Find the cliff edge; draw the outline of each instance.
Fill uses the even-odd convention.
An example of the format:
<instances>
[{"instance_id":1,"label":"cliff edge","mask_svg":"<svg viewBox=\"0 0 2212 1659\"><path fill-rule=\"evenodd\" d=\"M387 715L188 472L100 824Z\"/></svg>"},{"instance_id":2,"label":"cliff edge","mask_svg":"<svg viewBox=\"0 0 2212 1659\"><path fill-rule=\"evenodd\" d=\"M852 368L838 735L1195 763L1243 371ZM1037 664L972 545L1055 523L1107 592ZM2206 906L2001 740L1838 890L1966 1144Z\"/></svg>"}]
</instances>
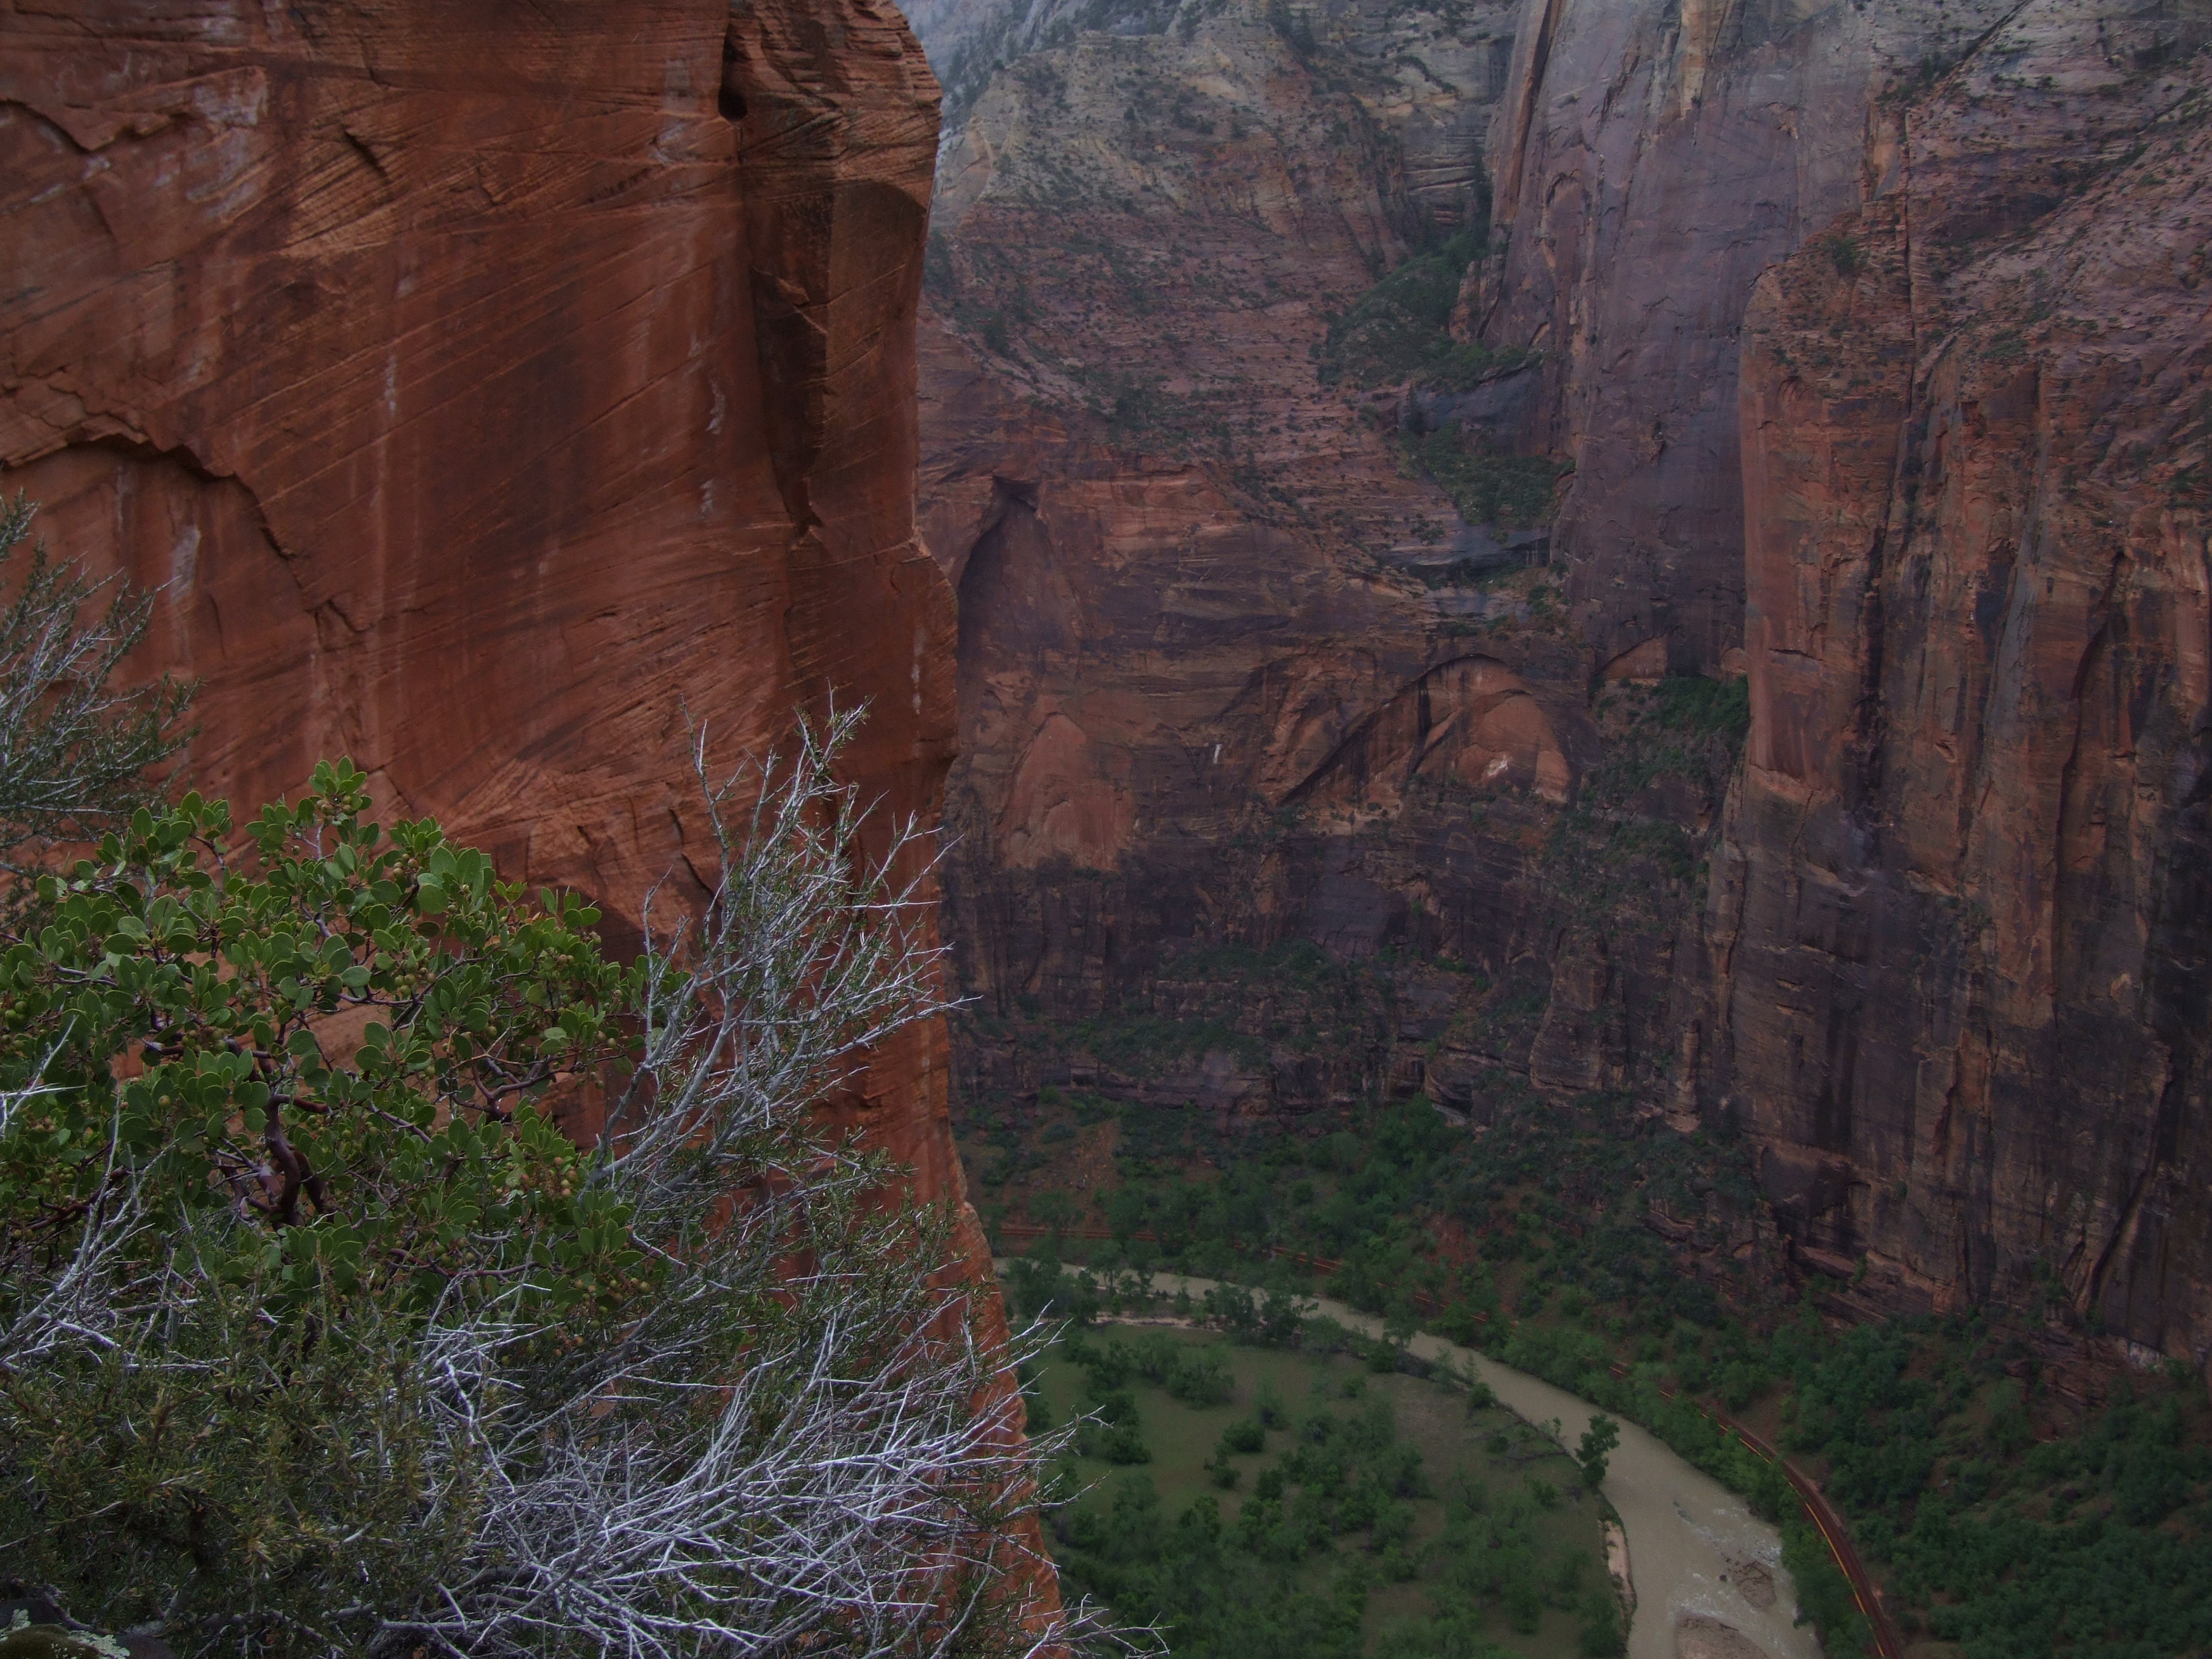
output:
<instances>
[{"instance_id":1,"label":"cliff edge","mask_svg":"<svg viewBox=\"0 0 2212 1659\"><path fill-rule=\"evenodd\" d=\"M434 814L514 878L594 894L618 946L648 886L708 847L688 764L696 720L720 762L777 745L799 714L866 699L872 713L844 767L887 813L935 819L953 746L952 594L915 534L915 324L938 124L938 87L897 10L865 0L652 0L614 12L367 0L270 9L232 0L189 9L103 0L62 11L0 11L0 485L40 500L49 542L162 589L145 665L201 676L196 784L251 805L301 787L318 756L351 754L386 814ZM945 1121L945 1036L935 1023L878 1060L848 1109L914 1170L919 1195L965 1204Z\"/></svg>"}]
</instances>

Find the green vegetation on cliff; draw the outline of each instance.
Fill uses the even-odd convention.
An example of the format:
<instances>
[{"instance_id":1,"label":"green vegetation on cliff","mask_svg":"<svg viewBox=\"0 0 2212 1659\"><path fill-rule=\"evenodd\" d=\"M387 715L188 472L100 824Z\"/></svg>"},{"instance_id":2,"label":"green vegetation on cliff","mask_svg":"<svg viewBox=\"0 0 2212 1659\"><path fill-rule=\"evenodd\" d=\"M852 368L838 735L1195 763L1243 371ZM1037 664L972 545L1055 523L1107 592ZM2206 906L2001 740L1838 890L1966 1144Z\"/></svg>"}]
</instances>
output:
<instances>
[{"instance_id":1,"label":"green vegetation on cliff","mask_svg":"<svg viewBox=\"0 0 2212 1659\"><path fill-rule=\"evenodd\" d=\"M699 782L710 885L683 921L649 910L635 962L611 959L593 932L599 912L572 895L525 892L428 820L379 823L360 770L325 762L299 800L267 805L236 834L227 805L191 794L169 803L131 770L173 747L173 688L110 697L104 689L141 602L79 622L86 587L38 562L0 628L0 709L9 716L0 899L0 1599L34 1596L90 1626L161 1638L179 1655L636 1654L1026 1650L1037 1633L1029 1575L1004 1534L1026 1514L1051 1441L1024 1448L1010 1433L1012 1353L999 1346L939 1212L886 1200L901 1172L814 1112L862 1052L936 1012L935 969L907 830L859 850L862 805L830 770L859 716L800 730L790 757ZM23 538L22 509L0 520L0 553Z\"/></svg>"},{"instance_id":2,"label":"green vegetation on cliff","mask_svg":"<svg viewBox=\"0 0 2212 1659\"><path fill-rule=\"evenodd\" d=\"M1433 429L1407 432L1400 438L1401 466L1407 475L1426 477L1444 490L1466 523L1525 529L1546 523L1552 518L1560 469L1541 457L1515 455L1498 450L1452 420Z\"/></svg>"},{"instance_id":3,"label":"green vegetation on cliff","mask_svg":"<svg viewBox=\"0 0 2212 1659\"><path fill-rule=\"evenodd\" d=\"M1528 353L1496 351L1452 337L1450 319L1468 269L1485 252L1486 225L1456 234L1436 247L1407 258L1331 321L1316 357L1322 382L1362 389L1408 384L1427 390L1459 392L1530 362Z\"/></svg>"}]
</instances>

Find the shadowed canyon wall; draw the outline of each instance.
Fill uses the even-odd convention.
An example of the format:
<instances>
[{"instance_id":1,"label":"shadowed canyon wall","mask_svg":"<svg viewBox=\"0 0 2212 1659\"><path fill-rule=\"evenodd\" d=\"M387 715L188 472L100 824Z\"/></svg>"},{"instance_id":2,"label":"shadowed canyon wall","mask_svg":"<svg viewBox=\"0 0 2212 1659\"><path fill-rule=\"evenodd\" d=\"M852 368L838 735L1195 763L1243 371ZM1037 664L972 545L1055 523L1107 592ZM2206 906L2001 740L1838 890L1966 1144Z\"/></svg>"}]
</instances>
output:
<instances>
[{"instance_id":1,"label":"shadowed canyon wall","mask_svg":"<svg viewBox=\"0 0 2212 1659\"><path fill-rule=\"evenodd\" d=\"M1166 14L925 7L958 47L988 38L1001 56L945 149L923 337L923 526L961 591L961 726L947 911L981 1016L960 1040L966 1086L1017 1096L1058 1078L1234 1114L1418 1090L1480 1121L1493 1082L1614 1093L1685 1129L1725 1120L1745 1131L1799 1267L1869 1310L1993 1300L2203 1364L2212 1354L2201 881L2206 671L2206 6L2185 3L1603 5L1535 0L1507 11L1329 5ZM1323 381L1331 325L1377 276L1489 211L1494 228L1461 277L1452 331L1491 367L1442 392ZM1539 568L1442 568L1495 528L1464 522L1415 446L1429 422L1449 416L1564 471ZM1293 945L1367 967L1376 994L1331 1011L1282 968ZM1425 191L1442 132L1466 135L1474 176Z\"/></svg>"},{"instance_id":2,"label":"shadowed canyon wall","mask_svg":"<svg viewBox=\"0 0 2212 1659\"><path fill-rule=\"evenodd\" d=\"M1511 9L1346 7L1310 16L1231 3L1144 33L1088 33L1012 63L980 94L942 155L922 335L924 532L960 588L962 752L948 799L947 930L977 1007L957 1041L964 1086L978 1099L1070 1080L1227 1116L1290 1115L1383 1091L1429 1096L1481 1121L1510 1086L1654 1096L1674 1062L1680 936L1699 926L1702 856L1734 760L1726 687L1684 708L1629 664L1610 682L1563 610L1556 573L1526 561L1543 537L1469 520L1406 449L1422 419L1486 404L1485 381L1440 402L1316 372L1376 278L1486 232L1482 147L1511 63ZM1437 346L1458 289L1456 265L1443 270ZM1315 956L1352 967L1354 984L1311 969Z\"/></svg>"},{"instance_id":3,"label":"shadowed canyon wall","mask_svg":"<svg viewBox=\"0 0 2212 1659\"><path fill-rule=\"evenodd\" d=\"M2208 8L2190 4L1582 7L1531 5L1493 143L1503 248L1468 274L1460 325L1484 339L1543 347L1529 425L1577 462L1553 534L1578 625L1601 660L1656 640L1678 672L1748 666L1753 728L1715 869L1708 947L1717 1009L1682 1029L1677 1103L1732 1114L1759 1146L1765 1187L1805 1263L1842 1277L1864 1261L1868 1306L2054 1305L2146 1350L2212 1358L2200 1016L2206 911L2196 877L2204 687L2205 161Z\"/></svg>"},{"instance_id":4,"label":"shadowed canyon wall","mask_svg":"<svg viewBox=\"0 0 2212 1659\"><path fill-rule=\"evenodd\" d=\"M2205 884L2212 605L2206 440L2212 420L2212 12L2021 7L1948 64L1928 95L1871 112L1865 202L1760 280L1745 326L1741 395L1753 731L1711 897L1718 1006L1705 1089L1765 1146L1767 1188L1800 1240L1839 1267L1863 1255L1880 1300L2033 1305L2047 1294L2130 1343L2203 1361L2212 1350L2212 1145L2205 1060L2212 913Z\"/></svg>"},{"instance_id":5,"label":"shadowed canyon wall","mask_svg":"<svg viewBox=\"0 0 2212 1659\"><path fill-rule=\"evenodd\" d=\"M515 879L573 885L601 899L618 945L648 885L708 848L690 769L694 720L719 764L787 739L796 714L866 698L873 712L845 768L891 811L935 817L953 742L952 594L915 536L914 325L938 122L936 83L896 10L864 0L659 0L619 8L365 1L283 7L110 3L0 11L0 483L45 502L39 526L57 552L112 558L161 594L148 657L202 678L194 781L248 805L301 787L318 756L350 753L387 813L434 814ZM915 1170L925 1196L963 1197L945 1119L944 1032L933 1023L878 1059L849 1109Z\"/></svg>"},{"instance_id":6,"label":"shadowed canyon wall","mask_svg":"<svg viewBox=\"0 0 2212 1659\"><path fill-rule=\"evenodd\" d=\"M1995 20L2000 7L1814 5L1793 0L1608 5L1555 0L1523 7L1510 82L1491 136L1496 182L1497 253L1468 272L1461 325L1480 337L1539 352L1524 409L1533 441L1573 456L1577 466L1554 528L1576 622L1602 662L1644 647L1678 674L1737 668L1743 616L1742 497L1735 408L1739 325L1758 276L1860 197L1866 119L1876 100L1941 41Z\"/></svg>"}]
</instances>

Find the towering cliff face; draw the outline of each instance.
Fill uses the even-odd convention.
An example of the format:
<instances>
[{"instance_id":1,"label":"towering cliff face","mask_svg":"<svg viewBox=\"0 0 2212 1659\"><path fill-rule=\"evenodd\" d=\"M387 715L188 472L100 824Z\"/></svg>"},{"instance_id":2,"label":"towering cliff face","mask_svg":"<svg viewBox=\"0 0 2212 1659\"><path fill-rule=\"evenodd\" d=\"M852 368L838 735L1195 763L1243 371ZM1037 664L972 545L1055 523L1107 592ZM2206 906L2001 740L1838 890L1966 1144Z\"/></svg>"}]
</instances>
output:
<instances>
[{"instance_id":1,"label":"towering cliff face","mask_svg":"<svg viewBox=\"0 0 2212 1659\"><path fill-rule=\"evenodd\" d=\"M48 541L162 587L149 656L204 678L191 762L199 786L253 803L301 786L316 757L349 752L387 813L435 814L516 878L583 888L633 924L644 888L698 853L690 721L721 760L775 744L800 711L867 698L873 714L847 766L891 811L935 814L952 743L951 594L914 535L913 330L937 127L935 83L896 10L862 0L660 0L618 10L410 3L170 6L112 2L1 14L0 483L42 500ZM933 1025L878 1061L855 1109L935 1195L963 1192L944 1124L944 1037Z\"/></svg>"},{"instance_id":2,"label":"towering cliff face","mask_svg":"<svg viewBox=\"0 0 2212 1659\"><path fill-rule=\"evenodd\" d=\"M1711 894L1709 1013L1682 1001L1677 1106L1732 1113L1759 1144L1768 1190L1808 1264L1866 1276L1856 1294L1869 1307L2053 1303L2154 1351L2212 1358L2199 996L2204 902L2195 884L2206 628L2201 398L2205 394L2203 8L2066 3L1897 9L1579 6L1531 3L1492 143L1504 249L1468 283L1460 325L1492 343L1540 347L1525 429L1577 459L1553 536L1579 626L1601 661L1642 646L1680 672L1732 667L1747 646L1754 725Z\"/></svg>"},{"instance_id":3,"label":"towering cliff face","mask_svg":"<svg viewBox=\"0 0 2212 1659\"><path fill-rule=\"evenodd\" d=\"M961 823L951 894L969 983L998 1014L1073 1018L1128 1008L1239 1036L1139 1076L1082 1052L1042 1060L984 1034L970 1044L981 1086L1020 1089L1066 1063L1160 1097L1277 1106L1414 1085L1479 1113L1486 1069L1559 1090L1620 1089L1685 1128L1724 1115L1748 1130L1802 1267L1849 1275L1869 1310L1986 1299L2057 1312L2200 1363L2210 1354L2197 860L2203 659L2203 8L2195 3L1729 6L1529 0L1510 18L1313 6L1184 22L1045 6L932 11L1006 58L947 155L934 325L925 325L925 519L932 547L963 582ZM1329 311L1413 246L1424 134L1485 123L1496 233L1462 286L1454 331L1501 355L1476 392L1440 402L1522 450L1570 461L1545 570L1465 589L1413 584L1424 538L1467 533L1390 452L1411 402L1328 390L1305 368ZM1297 940L1381 964L1393 996L1322 1064L1286 1037L1285 985L1199 963L1204 945ZM1725 815L1720 698L1636 681L1748 673L1755 727ZM1457 93L1414 119L1362 69L1419 61Z\"/></svg>"},{"instance_id":4,"label":"towering cliff face","mask_svg":"<svg viewBox=\"0 0 2212 1659\"><path fill-rule=\"evenodd\" d=\"M2212 683L2207 426L2212 424L2212 146L2208 15L2030 4L1988 33L1923 95L1876 109L1868 149L1869 200L1760 281L1746 325L1741 396L1753 731L1711 903L1719 1002L1705 1089L1763 1143L1767 1188L1797 1237L1839 1271L1865 1255L1869 1295L1885 1304L2059 1302L2150 1351L2212 1358L2212 1109L2208 1109L2206 809Z\"/></svg>"},{"instance_id":5,"label":"towering cliff face","mask_svg":"<svg viewBox=\"0 0 2212 1659\"><path fill-rule=\"evenodd\" d=\"M1022 1091L1071 1066L1163 1100L1237 1111L1295 1110L1390 1087L1484 1113L1486 1075L1573 1090L1620 1087L1670 1064L1677 931L1695 922L1695 842L1717 815L1727 720L1673 720L1633 687L1590 696L1595 662L1558 610L1548 572L1519 568L1406 458L1412 400L1318 377L1330 321L1440 232L1485 223L1479 143L1510 62L1507 12L1343 8L1310 14L1231 5L1143 36L1091 33L1015 62L992 81L942 158L923 337L924 529L961 591L961 758L951 790L947 927L985 1017L962 1048L978 1089ZM1372 968L1359 1011L1207 960L1222 947L1275 952L1305 945ZM998 1018L1071 1021L1164 1020L1189 1042L1152 1045L1124 1072L1097 1051L992 1035Z\"/></svg>"},{"instance_id":6,"label":"towering cliff face","mask_svg":"<svg viewBox=\"0 0 2212 1659\"><path fill-rule=\"evenodd\" d=\"M936 221L942 271L924 342L925 529L963 596L964 761L953 809L964 830L957 892L1011 888L998 902L1030 910L1041 895L1025 872L1058 866L1103 876L1162 837L1201 842L1259 792L1284 793L1326 758L1380 688L1420 672L1429 607L1358 552L1359 541L1405 542L1439 516L1441 497L1398 478L1386 441L1316 384L1306 349L1322 337L1321 311L1364 289L1381 264L1401 256L1412 214L1372 117L1358 99L1319 78L1259 16L1234 12L1179 36L1103 37L1032 58L994 84L945 153ZM1058 963L1005 960L1002 927L956 928L1002 958L992 976L1033 991L1048 977L1097 988L1103 958L1082 945ZM1383 661L1342 659L1326 647L1344 638L1376 642ZM1188 900L1160 892L1163 915ZM1232 708L1266 703L1260 723Z\"/></svg>"},{"instance_id":7,"label":"towering cliff face","mask_svg":"<svg viewBox=\"0 0 2212 1659\"><path fill-rule=\"evenodd\" d=\"M1794 3L1585 4L1573 0L1533 0L1522 9L1512 73L1491 137L1501 250L1469 276L1461 326L1493 344L1527 347L1542 354L1522 404L1528 441L1573 455L1577 467L1554 531L1576 620L1602 662L1641 649L1679 674L1736 671L1744 607L1743 514L1736 412L1738 333L1753 283L1863 195L1870 182L1867 125L1883 99L1900 96L1920 68L1980 37L2013 7L1986 0L1932 7Z\"/></svg>"}]
</instances>

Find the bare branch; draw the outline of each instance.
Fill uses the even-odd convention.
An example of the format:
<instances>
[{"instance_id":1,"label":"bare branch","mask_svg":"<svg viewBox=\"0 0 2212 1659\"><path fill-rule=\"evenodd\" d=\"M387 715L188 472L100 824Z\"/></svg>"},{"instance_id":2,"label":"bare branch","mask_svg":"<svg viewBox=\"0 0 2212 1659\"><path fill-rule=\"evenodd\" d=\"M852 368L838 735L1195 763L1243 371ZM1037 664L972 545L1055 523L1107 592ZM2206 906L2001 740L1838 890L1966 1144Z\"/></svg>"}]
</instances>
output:
<instances>
[{"instance_id":1,"label":"bare branch","mask_svg":"<svg viewBox=\"0 0 2212 1659\"><path fill-rule=\"evenodd\" d=\"M90 584L71 566L53 563L40 544L16 581L15 597L0 617L0 842L10 847L33 836L82 836L125 813L145 797L141 778L147 769L181 750L192 734L177 725L194 688L164 677L154 684L118 691L108 684L118 665L143 637L152 616L153 595L135 592L118 579ZM0 501L0 571L27 536L35 506L20 494L13 503ZM90 622L82 616L106 589L106 609Z\"/></svg>"}]
</instances>

